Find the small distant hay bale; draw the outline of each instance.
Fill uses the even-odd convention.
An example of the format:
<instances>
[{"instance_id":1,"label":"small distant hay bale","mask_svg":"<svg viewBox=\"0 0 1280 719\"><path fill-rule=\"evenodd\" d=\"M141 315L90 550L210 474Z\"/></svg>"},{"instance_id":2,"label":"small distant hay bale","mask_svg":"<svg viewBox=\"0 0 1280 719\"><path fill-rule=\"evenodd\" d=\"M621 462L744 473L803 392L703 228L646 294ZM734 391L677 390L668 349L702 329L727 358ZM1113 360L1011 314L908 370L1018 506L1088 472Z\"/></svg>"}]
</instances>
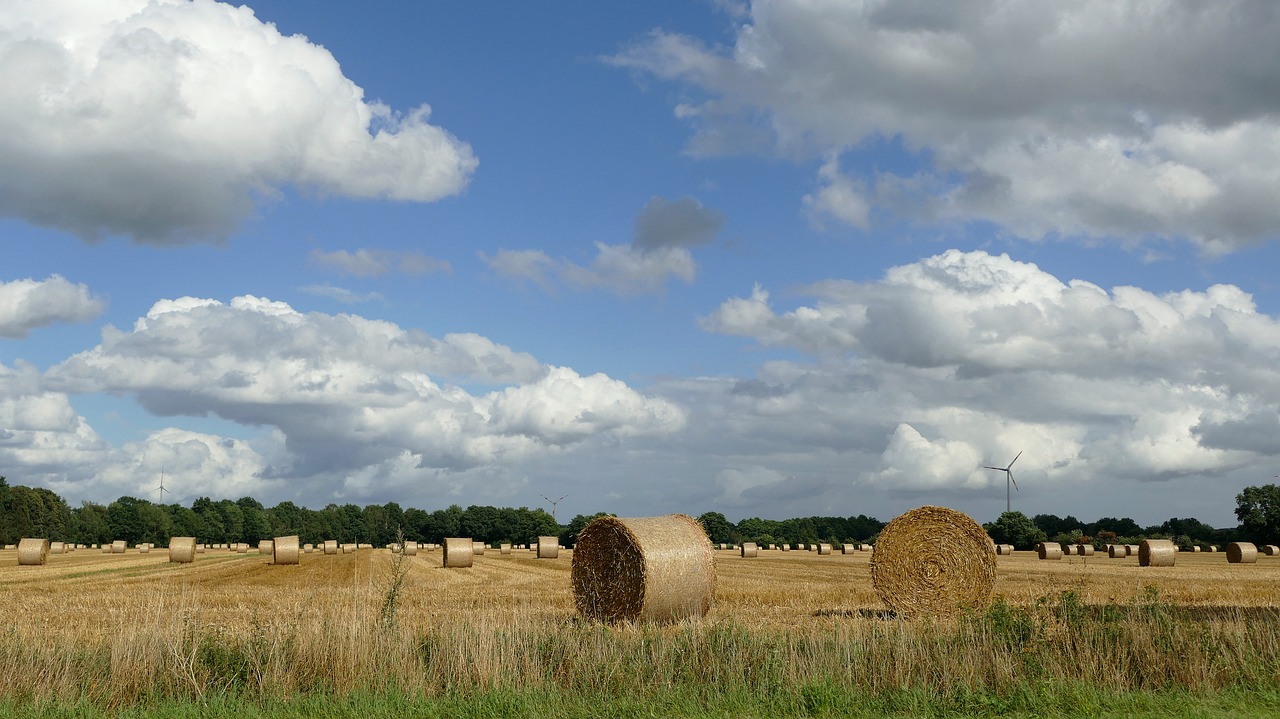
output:
<instances>
[{"instance_id":1,"label":"small distant hay bale","mask_svg":"<svg viewBox=\"0 0 1280 719\"><path fill-rule=\"evenodd\" d=\"M323 553L326 555L337 555L339 550L337 540L325 540L323 543Z\"/></svg>"},{"instance_id":2,"label":"small distant hay bale","mask_svg":"<svg viewBox=\"0 0 1280 719\"><path fill-rule=\"evenodd\" d=\"M300 559L299 538L296 534L291 536L276 537L272 542L272 565L298 565Z\"/></svg>"},{"instance_id":3,"label":"small distant hay bale","mask_svg":"<svg viewBox=\"0 0 1280 719\"><path fill-rule=\"evenodd\" d=\"M303 552L306 554L310 554L314 552L314 545L311 543L305 543L303 546Z\"/></svg>"},{"instance_id":4,"label":"small distant hay bale","mask_svg":"<svg viewBox=\"0 0 1280 719\"><path fill-rule=\"evenodd\" d=\"M114 554L122 554L126 552L127 548L127 543L123 540L117 540L112 542L111 547L111 552Z\"/></svg>"},{"instance_id":5,"label":"small distant hay bale","mask_svg":"<svg viewBox=\"0 0 1280 719\"><path fill-rule=\"evenodd\" d=\"M384 546L394 554L399 554L402 550L402 546L398 543L390 543Z\"/></svg>"},{"instance_id":6,"label":"small distant hay bale","mask_svg":"<svg viewBox=\"0 0 1280 719\"><path fill-rule=\"evenodd\" d=\"M112 544L102 544L100 551L105 554L109 554L113 552Z\"/></svg>"},{"instance_id":7,"label":"small distant hay bale","mask_svg":"<svg viewBox=\"0 0 1280 719\"><path fill-rule=\"evenodd\" d=\"M1108 546L1108 554L1109 558L1124 558L1128 556L1128 551L1126 545L1112 544Z\"/></svg>"},{"instance_id":8,"label":"small distant hay bale","mask_svg":"<svg viewBox=\"0 0 1280 719\"><path fill-rule=\"evenodd\" d=\"M777 549L777 547L776 543L772 543L768 545L768 549L772 551Z\"/></svg>"},{"instance_id":9,"label":"small distant hay bale","mask_svg":"<svg viewBox=\"0 0 1280 719\"><path fill-rule=\"evenodd\" d=\"M952 614L970 608L985 606L989 602L995 582L996 562L990 538L978 523L964 513L944 507L924 506L899 515L882 530L875 545L871 561L873 584L882 601L900 616L910 617Z\"/></svg>"},{"instance_id":10,"label":"small distant hay bale","mask_svg":"<svg viewBox=\"0 0 1280 719\"><path fill-rule=\"evenodd\" d=\"M1144 539L1139 546L1139 565L1143 567L1170 567L1175 565L1176 555L1176 547L1172 541L1167 539Z\"/></svg>"},{"instance_id":11,"label":"small distant hay bale","mask_svg":"<svg viewBox=\"0 0 1280 719\"><path fill-rule=\"evenodd\" d=\"M1217 545L1209 545L1206 551L1211 553L1215 553L1219 551L1219 549Z\"/></svg>"},{"instance_id":12,"label":"small distant hay bale","mask_svg":"<svg viewBox=\"0 0 1280 719\"><path fill-rule=\"evenodd\" d=\"M145 554L150 552L151 546L149 543L144 543L136 545L137 552Z\"/></svg>"},{"instance_id":13,"label":"small distant hay bale","mask_svg":"<svg viewBox=\"0 0 1280 719\"><path fill-rule=\"evenodd\" d=\"M485 552L486 546L484 542L477 541L473 541L473 545L472 549L474 556L482 556Z\"/></svg>"},{"instance_id":14,"label":"small distant hay bale","mask_svg":"<svg viewBox=\"0 0 1280 719\"><path fill-rule=\"evenodd\" d=\"M247 554L249 547L248 543L235 543L235 552L242 554Z\"/></svg>"},{"instance_id":15,"label":"small distant hay bale","mask_svg":"<svg viewBox=\"0 0 1280 719\"><path fill-rule=\"evenodd\" d=\"M1261 552L1266 556L1280 556L1280 546L1276 545L1265 545L1261 548Z\"/></svg>"},{"instance_id":16,"label":"small distant hay bale","mask_svg":"<svg viewBox=\"0 0 1280 719\"><path fill-rule=\"evenodd\" d=\"M743 558L756 558L758 555L758 545L753 542L744 542L740 548L740 556Z\"/></svg>"},{"instance_id":17,"label":"small distant hay bale","mask_svg":"<svg viewBox=\"0 0 1280 719\"><path fill-rule=\"evenodd\" d=\"M1037 545L1037 555L1040 560L1060 560L1064 555L1063 547L1059 542L1042 542Z\"/></svg>"},{"instance_id":18,"label":"small distant hay bale","mask_svg":"<svg viewBox=\"0 0 1280 719\"><path fill-rule=\"evenodd\" d=\"M66 544L62 542L50 542L49 553L52 554L62 554L66 552Z\"/></svg>"},{"instance_id":19,"label":"small distant hay bale","mask_svg":"<svg viewBox=\"0 0 1280 719\"><path fill-rule=\"evenodd\" d=\"M510 555L512 551L512 544L508 543L500 543L499 550L501 555Z\"/></svg>"},{"instance_id":20,"label":"small distant hay bale","mask_svg":"<svg viewBox=\"0 0 1280 719\"><path fill-rule=\"evenodd\" d=\"M807 551L807 544L805 543L799 543L796 548L800 551Z\"/></svg>"},{"instance_id":21,"label":"small distant hay bale","mask_svg":"<svg viewBox=\"0 0 1280 719\"><path fill-rule=\"evenodd\" d=\"M190 563L194 561L196 550L196 542L194 537L171 537L169 541L168 554L170 563Z\"/></svg>"},{"instance_id":22,"label":"small distant hay bale","mask_svg":"<svg viewBox=\"0 0 1280 719\"><path fill-rule=\"evenodd\" d=\"M1083 556L1094 556L1096 552L1094 545L1090 544L1076 544L1076 554Z\"/></svg>"},{"instance_id":23,"label":"small distant hay bale","mask_svg":"<svg viewBox=\"0 0 1280 719\"><path fill-rule=\"evenodd\" d=\"M865 552L869 552L873 550L873 545L864 543L858 545L859 551Z\"/></svg>"},{"instance_id":24,"label":"small distant hay bale","mask_svg":"<svg viewBox=\"0 0 1280 719\"><path fill-rule=\"evenodd\" d=\"M417 556L419 549L419 544L415 541L406 541L402 549L402 554L406 556Z\"/></svg>"},{"instance_id":25,"label":"small distant hay bale","mask_svg":"<svg viewBox=\"0 0 1280 719\"><path fill-rule=\"evenodd\" d=\"M1000 556L1008 556L1013 554L1014 549L1014 545L1008 544L998 544L996 547L996 554Z\"/></svg>"},{"instance_id":26,"label":"small distant hay bale","mask_svg":"<svg viewBox=\"0 0 1280 719\"><path fill-rule=\"evenodd\" d=\"M445 538L443 545L443 568L463 568L472 567L474 562L474 549L475 543L469 538Z\"/></svg>"},{"instance_id":27,"label":"small distant hay bale","mask_svg":"<svg viewBox=\"0 0 1280 719\"><path fill-rule=\"evenodd\" d=\"M1202 552L1202 548L1200 546L1196 545L1195 544L1190 551L1194 553L1198 553Z\"/></svg>"},{"instance_id":28,"label":"small distant hay bale","mask_svg":"<svg viewBox=\"0 0 1280 719\"><path fill-rule=\"evenodd\" d=\"M1227 545L1226 550L1227 559L1229 563L1257 563L1258 551L1255 544L1247 542L1232 542Z\"/></svg>"},{"instance_id":29,"label":"small distant hay bale","mask_svg":"<svg viewBox=\"0 0 1280 719\"><path fill-rule=\"evenodd\" d=\"M200 543L202 544L197 544L196 549L196 554L202 554L206 552L206 544Z\"/></svg>"},{"instance_id":30,"label":"small distant hay bale","mask_svg":"<svg viewBox=\"0 0 1280 719\"><path fill-rule=\"evenodd\" d=\"M341 552L344 554L355 554L358 550L358 543L345 543L341 545Z\"/></svg>"},{"instance_id":31,"label":"small distant hay bale","mask_svg":"<svg viewBox=\"0 0 1280 719\"><path fill-rule=\"evenodd\" d=\"M712 606L715 584L714 552L702 525L687 514L638 518L599 517L591 522L579 533L572 562L571 579L577 610L586 618L609 622L619 621L664 623L704 617Z\"/></svg>"},{"instance_id":32,"label":"small distant hay bale","mask_svg":"<svg viewBox=\"0 0 1280 719\"><path fill-rule=\"evenodd\" d=\"M365 550L372 549L373 545L369 543L357 543L357 550Z\"/></svg>"},{"instance_id":33,"label":"small distant hay bale","mask_svg":"<svg viewBox=\"0 0 1280 719\"><path fill-rule=\"evenodd\" d=\"M1135 544L1131 544L1125 545L1127 556L1137 556L1139 549L1139 545Z\"/></svg>"},{"instance_id":34,"label":"small distant hay bale","mask_svg":"<svg viewBox=\"0 0 1280 719\"><path fill-rule=\"evenodd\" d=\"M274 551L274 545L272 540L260 540L257 549L260 555L271 555Z\"/></svg>"},{"instance_id":35,"label":"small distant hay bale","mask_svg":"<svg viewBox=\"0 0 1280 719\"><path fill-rule=\"evenodd\" d=\"M21 538L16 546L19 565L36 566L45 564L50 552L50 541L42 538Z\"/></svg>"},{"instance_id":36,"label":"small distant hay bale","mask_svg":"<svg viewBox=\"0 0 1280 719\"><path fill-rule=\"evenodd\" d=\"M537 545L537 558L541 559L545 558L554 559L558 558L560 546L557 536L540 536Z\"/></svg>"},{"instance_id":37,"label":"small distant hay bale","mask_svg":"<svg viewBox=\"0 0 1280 719\"><path fill-rule=\"evenodd\" d=\"M820 556L823 555L832 555L832 545L828 543L821 543L816 546L817 552Z\"/></svg>"},{"instance_id":38,"label":"small distant hay bale","mask_svg":"<svg viewBox=\"0 0 1280 719\"><path fill-rule=\"evenodd\" d=\"M781 551L785 552L790 551L790 545L788 544L784 544L782 545L781 546Z\"/></svg>"}]
</instances>

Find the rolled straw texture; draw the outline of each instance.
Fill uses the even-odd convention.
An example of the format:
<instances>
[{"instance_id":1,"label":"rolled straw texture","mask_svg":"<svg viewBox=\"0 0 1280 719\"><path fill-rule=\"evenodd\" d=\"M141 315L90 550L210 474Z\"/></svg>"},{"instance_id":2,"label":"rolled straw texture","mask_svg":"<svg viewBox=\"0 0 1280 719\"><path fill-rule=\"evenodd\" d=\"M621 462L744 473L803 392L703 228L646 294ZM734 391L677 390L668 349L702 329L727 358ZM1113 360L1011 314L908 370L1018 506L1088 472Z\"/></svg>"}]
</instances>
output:
<instances>
[{"instance_id":1,"label":"rolled straw texture","mask_svg":"<svg viewBox=\"0 0 1280 719\"><path fill-rule=\"evenodd\" d=\"M572 560L571 577L576 607L584 617L601 621L672 622L703 617L711 609L715 585L714 551L702 525L688 515L674 514L656 517L634 518L600 517L592 521L579 533Z\"/></svg>"},{"instance_id":2,"label":"rolled straw texture","mask_svg":"<svg viewBox=\"0 0 1280 719\"><path fill-rule=\"evenodd\" d=\"M1174 566L1177 552L1175 546L1171 540L1165 539L1144 539L1139 546L1139 566L1161 567Z\"/></svg>"},{"instance_id":3,"label":"rolled straw texture","mask_svg":"<svg viewBox=\"0 0 1280 719\"><path fill-rule=\"evenodd\" d=\"M1227 545L1226 552L1228 563L1257 563L1258 551L1255 544L1247 542L1233 542Z\"/></svg>"},{"instance_id":4,"label":"rolled straw texture","mask_svg":"<svg viewBox=\"0 0 1280 719\"><path fill-rule=\"evenodd\" d=\"M512 545L509 543L501 543L499 548L500 554L505 555L510 555L512 551Z\"/></svg>"},{"instance_id":5,"label":"rolled straw texture","mask_svg":"<svg viewBox=\"0 0 1280 719\"><path fill-rule=\"evenodd\" d=\"M478 556L482 556L485 552L486 546L484 542L473 541L473 546L472 550L474 555Z\"/></svg>"},{"instance_id":6,"label":"rolled straw texture","mask_svg":"<svg viewBox=\"0 0 1280 719\"><path fill-rule=\"evenodd\" d=\"M474 542L469 538L445 538L443 546L443 567L448 568L465 568L473 566L474 558Z\"/></svg>"},{"instance_id":7,"label":"rolled straw texture","mask_svg":"<svg viewBox=\"0 0 1280 719\"><path fill-rule=\"evenodd\" d=\"M1037 545L1037 555L1040 560L1060 560L1064 555L1063 549L1061 544L1057 542L1042 542Z\"/></svg>"},{"instance_id":8,"label":"rolled straw texture","mask_svg":"<svg viewBox=\"0 0 1280 719\"><path fill-rule=\"evenodd\" d=\"M259 554L268 555L273 554L274 549L272 540L261 540L258 544L258 550Z\"/></svg>"},{"instance_id":9,"label":"rolled straw texture","mask_svg":"<svg viewBox=\"0 0 1280 719\"><path fill-rule=\"evenodd\" d=\"M832 555L832 545L828 543L821 543L817 545L817 553L820 555Z\"/></svg>"},{"instance_id":10,"label":"rolled straw texture","mask_svg":"<svg viewBox=\"0 0 1280 719\"><path fill-rule=\"evenodd\" d=\"M406 556L417 556L419 547L417 541L406 541L402 549L402 553Z\"/></svg>"},{"instance_id":11,"label":"rolled straw texture","mask_svg":"<svg viewBox=\"0 0 1280 719\"><path fill-rule=\"evenodd\" d=\"M558 537L554 536L540 536L537 545L537 558L549 558L553 559L558 558L559 550L559 544Z\"/></svg>"},{"instance_id":12,"label":"rolled straw texture","mask_svg":"<svg viewBox=\"0 0 1280 719\"><path fill-rule=\"evenodd\" d=\"M844 543L842 546L842 554L853 554L856 550L855 545L851 543Z\"/></svg>"},{"instance_id":13,"label":"rolled straw texture","mask_svg":"<svg viewBox=\"0 0 1280 719\"><path fill-rule=\"evenodd\" d=\"M32 566L45 564L50 552L50 541L42 538L21 538L17 546L18 564Z\"/></svg>"},{"instance_id":14,"label":"rolled straw texture","mask_svg":"<svg viewBox=\"0 0 1280 719\"><path fill-rule=\"evenodd\" d=\"M1076 544L1076 554L1084 556L1094 556L1096 552L1095 547L1091 544Z\"/></svg>"},{"instance_id":15,"label":"rolled straw texture","mask_svg":"<svg viewBox=\"0 0 1280 719\"><path fill-rule=\"evenodd\" d=\"M1276 556L1280 555L1280 546L1274 545L1265 545L1261 550L1264 555L1269 556Z\"/></svg>"},{"instance_id":16,"label":"rolled straw texture","mask_svg":"<svg viewBox=\"0 0 1280 719\"><path fill-rule=\"evenodd\" d=\"M235 543L235 553L248 553L248 543Z\"/></svg>"},{"instance_id":17,"label":"rolled straw texture","mask_svg":"<svg viewBox=\"0 0 1280 719\"><path fill-rule=\"evenodd\" d=\"M1111 558L1124 558L1128 556L1127 545L1110 544L1112 545L1108 545L1108 556Z\"/></svg>"},{"instance_id":18,"label":"rolled straw texture","mask_svg":"<svg viewBox=\"0 0 1280 719\"><path fill-rule=\"evenodd\" d=\"M1007 556L1012 554L1014 550L1013 545L1009 544L1000 544L996 546L996 554L1003 556Z\"/></svg>"},{"instance_id":19,"label":"rolled straw texture","mask_svg":"<svg viewBox=\"0 0 1280 719\"><path fill-rule=\"evenodd\" d=\"M67 545L62 542L50 542L49 554L64 554L67 550Z\"/></svg>"},{"instance_id":20,"label":"rolled straw texture","mask_svg":"<svg viewBox=\"0 0 1280 719\"><path fill-rule=\"evenodd\" d=\"M169 562L174 563L190 563L194 561L196 550L196 542L194 537L171 537L169 541Z\"/></svg>"},{"instance_id":21,"label":"rolled straw texture","mask_svg":"<svg viewBox=\"0 0 1280 719\"><path fill-rule=\"evenodd\" d=\"M305 543L303 546L303 553L309 554L314 552L314 545L311 543Z\"/></svg>"},{"instance_id":22,"label":"rolled straw texture","mask_svg":"<svg viewBox=\"0 0 1280 719\"><path fill-rule=\"evenodd\" d=\"M272 563L276 565L298 565L300 560L299 539L298 535L289 535L291 536L276 537L272 542Z\"/></svg>"},{"instance_id":23,"label":"rolled straw texture","mask_svg":"<svg viewBox=\"0 0 1280 719\"><path fill-rule=\"evenodd\" d=\"M1139 545L1133 544L1131 545L1125 545L1127 554L1129 556L1137 556L1139 549Z\"/></svg>"},{"instance_id":24,"label":"rolled straw texture","mask_svg":"<svg viewBox=\"0 0 1280 719\"><path fill-rule=\"evenodd\" d=\"M336 540L325 540L323 544L323 553L326 555L336 555L338 552L338 544Z\"/></svg>"},{"instance_id":25,"label":"rolled straw texture","mask_svg":"<svg viewBox=\"0 0 1280 719\"><path fill-rule=\"evenodd\" d=\"M964 513L943 507L924 506L898 516L882 530L874 547L871 563L873 584L882 601L899 615L908 617L952 614L967 608L985 606L990 600L995 580L996 562L989 537L978 523Z\"/></svg>"},{"instance_id":26,"label":"rolled straw texture","mask_svg":"<svg viewBox=\"0 0 1280 719\"><path fill-rule=\"evenodd\" d=\"M123 554L127 548L127 543L122 540L117 540L112 542L111 547L111 552Z\"/></svg>"},{"instance_id":27,"label":"rolled straw texture","mask_svg":"<svg viewBox=\"0 0 1280 719\"><path fill-rule=\"evenodd\" d=\"M758 555L758 544L751 542L745 542L740 547L740 556L744 558L756 558Z\"/></svg>"}]
</instances>

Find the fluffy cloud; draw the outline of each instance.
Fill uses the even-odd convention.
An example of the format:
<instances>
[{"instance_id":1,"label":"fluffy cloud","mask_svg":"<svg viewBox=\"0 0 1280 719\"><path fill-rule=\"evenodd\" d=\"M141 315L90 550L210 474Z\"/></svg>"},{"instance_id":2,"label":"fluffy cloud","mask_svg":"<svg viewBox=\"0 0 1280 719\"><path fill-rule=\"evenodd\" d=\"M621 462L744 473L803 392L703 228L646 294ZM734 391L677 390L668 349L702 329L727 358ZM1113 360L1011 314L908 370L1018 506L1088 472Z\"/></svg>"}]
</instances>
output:
<instances>
[{"instance_id":1,"label":"fluffy cloud","mask_svg":"<svg viewBox=\"0 0 1280 719\"><path fill-rule=\"evenodd\" d=\"M587 444L659 436L682 428L685 417L679 408L663 400L644 396L621 382L601 375L581 376L568 368L543 366L533 358L474 334L452 334L439 339L385 322L348 315L302 314L285 304L245 295L226 303L193 297L159 302L129 332L107 327L100 345L72 357L45 373L44 388L68 394L102 392L133 397L150 412L166 416L217 416L245 426L269 426L278 439L253 452L238 446L224 457L240 466L259 465L256 476L269 482L306 478L332 494L354 478L380 476L402 484L443 470L462 472L514 466L525 460ZM495 387L481 394L462 385ZM204 461L217 463L212 446Z\"/></svg>"},{"instance_id":2,"label":"fluffy cloud","mask_svg":"<svg viewBox=\"0 0 1280 719\"><path fill-rule=\"evenodd\" d=\"M830 280L804 288L815 300L778 309L765 288L728 300L701 321L707 331L739 336L791 357L763 362L751 377L673 379L654 390L688 408L688 428L678 439L722 490L721 502L768 514L781 504L760 492L807 482L814 496L789 501L816 512L828 504L878 514L882 507L927 501L977 507L989 517L997 495L1003 509L1003 476L982 465L1004 465L1017 454L1022 500L1051 511L1096 515L1099 492L1124 506L1186 514L1186 502L1257 480L1258 465L1270 466L1280 450L1273 436L1280 414L1280 320L1259 312L1248 295L1232 285L1158 294L1134 287L1102 288L1080 280L1062 281L1033 265L981 252L949 252L889 270L876 282ZM1168 496L1140 498L1138 486L1154 481L1170 485Z\"/></svg>"},{"instance_id":3,"label":"fluffy cloud","mask_svg":"<svg viewBox=\"0 0 1280 719\"><path fill-rule=\"evenodd\" d=\"M19 338L25 337L31 330L57 322L83 322L96 318L102 311L105 303L100 299L92 296L84 284L73 284L59 275L54 275L42 281L28 279L5 282L0 281L0 337Z\"/></svg>"},{"instance_id":4,"label":"fluffy cloud","mask_svg":"<svg viewBox=\"0 0 1280 719\"><path fill-rule=\"evenodd\" d=\"M529 282L549 293L562 284L576 290L604 289L623 297L660 292L672 276L690 284L697 274L697 264L688 248L710 243L724 225L723 215L702 205L692 197L673 201L654 196L637 215L634 238L629 245L595 244L597 255L589 265L583 265L564 259L555 259L540 250L500 250L493 256L481 256L491 269L510 279Z\"/></svg>"},{"instance_id":5,"label":"fluffy cloud","mask_svg":"<svg viewBox=\"0 0 1280 719\"><path fill-rule=\"evenodd\" d=\"M419 252L404 252L366 248L362 248L352 252L341 250L330 252L319 250L312 250L308 256L310 264L352 276L366 278L382 276L392 272L409 275L423 275L438 272L449 273L453 269L449 262L431 257Z\"/></svg>"},{"instance_id":6,"label":"fluffy cloud","mask_svg":"<svg viewBox=\"0 0 1280 719\"><path fill-rule=\"evenodd\" d=\"M830 163L822 168L820 191L806 199L812 210L862 227L867 221L858 201L863 195L923 219L990 220L1025 238L1052 235L1116 237L1134 241L1156 236L1191 239L1211 253L1276 238L1280 209L1272 200L1280 186L1280 49L1271 40L1280 29L1280 18L1266 2L1235 0L1209 4L1175 2L1120 4L1099 0L1045 6L1032 0L964 0L954 3L823 0L756 0L728 49L709 49L694 38L658 31L610 60L682 84L695 94L676 107L676 114L695 126L692 152L708 154L761 151L848 153L853 160L884 142L898 143L926 163L919 173L879 175L865 192Z\"/></svg>"},{"instance_id":7,"label":"fluffy cloud","mask_svg":"<svg viewBox=\"0 0 1280 719\"><path fill-rule=\"evenodd\" d=\"M362 89L344 76L330 52L300 36L283 36L249 9L206 0L106 0L91 4L38 0L16 0L0 6L0 213L94 238L114 233L153 243L215 239L229 234L253 209L255 198L274 196L284 186L349 197L429 201L459 192L477 165L469 147L430 122L426 104L403 113L364 99Z\"/></svg>"}]
</instances>

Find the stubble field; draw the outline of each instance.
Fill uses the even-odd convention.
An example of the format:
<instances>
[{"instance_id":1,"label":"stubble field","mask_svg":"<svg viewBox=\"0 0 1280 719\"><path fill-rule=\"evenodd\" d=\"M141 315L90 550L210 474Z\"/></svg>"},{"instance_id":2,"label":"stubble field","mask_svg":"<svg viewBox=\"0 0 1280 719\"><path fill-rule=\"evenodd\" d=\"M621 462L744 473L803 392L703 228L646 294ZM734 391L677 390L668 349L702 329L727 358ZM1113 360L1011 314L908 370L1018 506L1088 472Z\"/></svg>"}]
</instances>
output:
<instances>
[{"instance_id":1,"label":"stubble field","mask_svg":"<svg viewBox=\"0 0 1280 719\"><path fill-rule=\"evenodd\" d=\"M84 702L103 708L157 700L202 702L229 697L283 698L387 691L432 697L481 696L514 691L566 697L629 697L639 702L692 692L698 702L771 698L801 701L818 689L837 697L923 696L950 706L976 696L1019 697L1033 687L1037 693L1191 692L1200 696L1280 686L1280 558L1260 557L1256 564L1229 565L1224 554L1180 554L1174 568L1139 568L1137 558L1071 557L1045 562L1024 551L999 559L993 607L946 621L904 621L890 617L871 584L870 552L842 555L771 551L751 560L717 551L715 608L705 620L669 626L606 626L577 619L570 583L571 551L549 561L527 551L487 552L469 569L443 569L438 550L404 559L397 589L395 556L385 549L338 555L304 554L299 566L272 566L265 556L209 550L190 565L168 563L166 550L118 555L82 550L50 557L45 567L18 566L14 551L0 552L0 596L8 610L0 627L0 697L31 703Z\"/></svg>"}]
</instances>

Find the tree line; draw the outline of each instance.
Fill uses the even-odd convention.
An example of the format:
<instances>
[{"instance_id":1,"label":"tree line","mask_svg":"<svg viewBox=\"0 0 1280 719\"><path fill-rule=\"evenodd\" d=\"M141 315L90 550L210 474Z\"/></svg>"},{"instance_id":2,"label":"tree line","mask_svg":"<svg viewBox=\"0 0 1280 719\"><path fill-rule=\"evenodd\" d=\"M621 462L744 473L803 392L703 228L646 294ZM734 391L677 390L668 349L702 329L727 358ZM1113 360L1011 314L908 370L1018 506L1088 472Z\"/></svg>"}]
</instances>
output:
<instances>
[{"instance_id":1,"label":"tree line","mask_svg":"<svg viewBox=\"0 0 1280 719\"><path fill-rule=\"evenodd\" d=\"M269 508L250 496L235 500L200 497L188 507L177 504L159 504L126 495L106 505L86 501L73 508L52 490L10 484L0 476L0 544L14 544L22 537L39 537L82 544L98 544L119 540L166 545L170 536L192 536L205 543L255 542L279 536L297 535L302 542L318 543L327 539L385 546L401 535L408 540L438 544L446 537L468 537L488 543L532 544L541 536L555 536L568 547L589 521L604 513L575 516L564 526L542 509L454 505L430 512L389 502L382 505L330 504L321 509L304 508L286 500ZM1238 528L1216 528L1192 518L1173 518L1159 525L1143 527L1130 518L1103 518L1092 522L1042 513L1029 518L1020 512L1008 512L984 527L994 541L1029 550L1042 540L1066 543L1129 544L1150 537L1170 538L1185 549L1248 540L1258 544L1280 544L1280 485L1247 487L1237 497ZM755 542L762 545L792 543L872 543L886 523L865 515L845 517L809 517L775 520L750 517L735 523L714 510L698 517L713 543Z\"/></svg>"}]
</instances>

